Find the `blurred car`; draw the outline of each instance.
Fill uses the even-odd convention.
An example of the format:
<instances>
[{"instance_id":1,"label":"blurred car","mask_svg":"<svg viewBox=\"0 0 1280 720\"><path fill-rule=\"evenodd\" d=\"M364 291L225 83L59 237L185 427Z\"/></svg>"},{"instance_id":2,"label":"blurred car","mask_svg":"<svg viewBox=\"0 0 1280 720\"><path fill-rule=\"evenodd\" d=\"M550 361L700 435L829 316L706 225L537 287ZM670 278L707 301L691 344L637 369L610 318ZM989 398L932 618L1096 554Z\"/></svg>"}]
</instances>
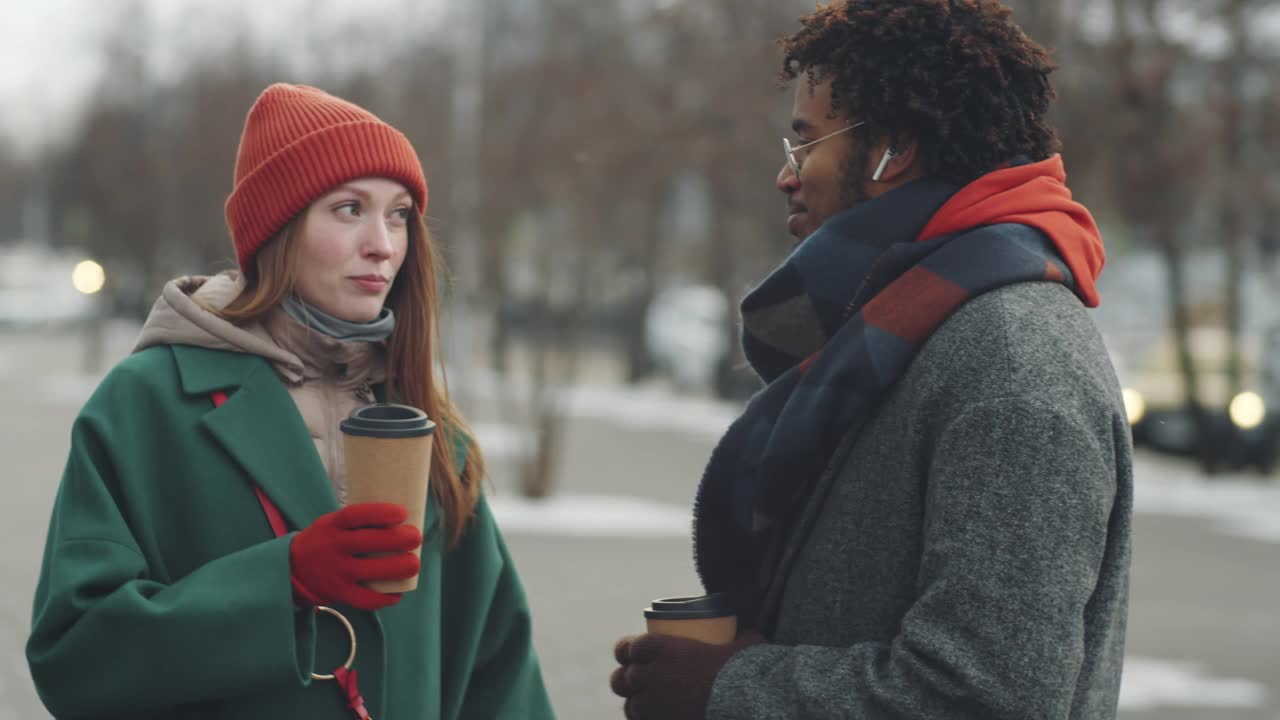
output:
<instances>
[{"instance_id":1,"label":"blurred car","mask_svg":"<svg viewBox=\"0 0 1280 720\"><path fill-rule=\"evenodd\" d=\"M715 387L717 375L730 350L725 326L730 312L730 302L718 288L706 285L681 285L667 288L656 294L645 313L645 347L657 369L668 374L677 388L686 392L704 392Z\"/></svg>"},{"instance_id":2,"label":"blurred car","mask_svg":"<svg viewBox=\"0 0 1280 720\"><path fill-rule=\"evenodd\" d=\"M1263 474L1272 474L1280 460L1280 413L1269 407L1263 395L1252 390L1238 393L1226 407L1204 406L1200 409L1202 417L1197 421L1194 409L1187 405L1150 407L1140 392L1133 388L1124 388L1125 404L1133 435L1134 445L1165 454L1184 457L1197 461L1204 471L1211 473L1221 470L1256 470Z\"/></svg>"},{"instance_id":3,"label":"blurred car","mask_svg":"<svg viewBox=\"0 0 1280 720\"><path fill-rule=\"evenodd\" d=\"M73 272L82 256L73 252L59 252L42 245L30 243L19 243L14 245L0 246L0 327L31 329L56 329L83 323L93 317L96 309L94 298L79 291L73 284Z\"/></svg>"},{"instance_id":4,"label":"blurred car","mask_svg":"<svg viewBox=\"0 0 1280 720\"><path fill-rule=\"evenodd\" d=\"M1275 470L1280 452L1280 412L1267 368L1271 359L1264 334L1248 333L1239 338L1242 389L1232 382L1228 352L1232 340L1224 327L1205 325L1193 328L1187 345L1198 373L1198 410L1189 404L1180 367L1179 353L1168 333L1113 344L1128 347L1128 352L1112 355L1124 387L1124 400L1136 447L1196 461L1205 472L1255 470L1268 474Z\"/></svg>"}]
</instances>

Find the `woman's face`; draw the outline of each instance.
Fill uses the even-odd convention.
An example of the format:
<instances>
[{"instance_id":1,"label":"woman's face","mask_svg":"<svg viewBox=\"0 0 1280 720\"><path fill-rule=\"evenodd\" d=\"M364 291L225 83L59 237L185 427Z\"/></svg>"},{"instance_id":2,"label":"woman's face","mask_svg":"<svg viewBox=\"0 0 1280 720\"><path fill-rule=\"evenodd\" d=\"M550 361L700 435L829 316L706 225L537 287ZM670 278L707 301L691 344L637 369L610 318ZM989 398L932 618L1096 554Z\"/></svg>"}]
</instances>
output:
<instances>
[{"instance_id":1,"label":"woman's face","mask_svg":"<svg viewBox=\"0 0 1280 720\"><path fill-rule=\"evenodd\" d=\"M377 319L394 280L406 256L413 210L410 192L400 183L382 178L362 178L339 186L311 204L303 214L299 234L295 241L300 243L295 289L302 300L329 315L352 322L370 322Z\"/></svg>"}]
</instances>

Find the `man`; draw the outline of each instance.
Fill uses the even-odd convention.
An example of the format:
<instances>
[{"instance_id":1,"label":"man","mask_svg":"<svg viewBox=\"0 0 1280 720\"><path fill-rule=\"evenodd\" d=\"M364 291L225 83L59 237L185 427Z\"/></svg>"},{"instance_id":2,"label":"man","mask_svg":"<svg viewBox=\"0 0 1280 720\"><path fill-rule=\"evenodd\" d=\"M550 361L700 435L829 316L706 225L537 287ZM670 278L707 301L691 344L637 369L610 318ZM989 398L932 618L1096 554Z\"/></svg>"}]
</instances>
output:
<instances>
[{"instance_id":1,"label":"man","mask_svg":"<svg viewBox=\"0 0 1280 720\"><path fill-rule=\"evenodd\" d=\"M743 627L735 642L723 647L654 633L620 640L612 683L632 720L828 718L1115 718L1123 654L1130 556L1131 466L1129 429L1113 367L1085 308L1099 304L1094 284L1103 264L1102 241L1087 210L1070 198L1054 131L1045 119L1052 96L1049 55L1020 30L997 0L849 0L818 8L784 42L786 79L795 80L794 130L776 185L787 198L787 229L800 241L793 253L742 302L745 355L766 383L712 453L695 506L695 562L707 592L729 592Z\"/></svg>"}]
</instances>

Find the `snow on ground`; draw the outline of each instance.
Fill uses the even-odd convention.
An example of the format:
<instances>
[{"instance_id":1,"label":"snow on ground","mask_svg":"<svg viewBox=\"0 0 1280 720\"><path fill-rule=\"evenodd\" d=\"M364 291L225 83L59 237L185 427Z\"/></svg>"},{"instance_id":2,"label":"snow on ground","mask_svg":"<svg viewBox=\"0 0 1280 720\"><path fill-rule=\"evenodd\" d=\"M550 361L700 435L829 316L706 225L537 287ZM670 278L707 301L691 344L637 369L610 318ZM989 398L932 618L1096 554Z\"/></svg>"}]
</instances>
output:
<instances>
[{"instance_id":1,"label":"snow on ground","mask_svg":"<svg viewBox=\"0 0 1280 720\"><path fill-rule=\"evenodd\" d=\"M489 503L504 534L539 534L579 538L687 538L691 537L692 517L689 507L628 497L560 493L546 499L530 500L511 493L489 495Z\"/></svg>"},{"instance_id":2,"label":"snow on ground","mask_svg":"<svg viewBox=\"0 0 1280 720\"><path fill-rule=\"evenodd\" d=\"M579 384L572 386L554 388L556 406L574 417L607 420L628 429L650 429L680 431L718 438L741 411L740 405L703 398L677 395L668 388L657 384L637 386ZM503 394L528 398L530 392L527 383L504 378L486 370L471 369L467 385L467 391L480 398L491 399Z\"/></svg>"},{"instance_id":3,"label":"snow on ground","mask_svg":"<svg viewBox=\"0 0 1280 720\"><path fill-rule=\"evenodd\" d=\"M1195 663L1162 661L1143 657L1126 657L1121 684L1120 709L1130 711L1150 711L1165 707L1239 708L1266 707L1267 691L1263 686L1252 681L1211 677L1204 668Z\"/></svg>"},{"instance_id":4,"label":"snow on ground","mask_svg":"<svg viewBox=\"0 0 1280 720\"><path fill-rule=\"evenodd\" d=\"M1280 482L1276 478L1264 479L1253 475L1231 474L1209 477L1201 476L1192 465L1141 452L1135 460L1135 508L1138 513L1209 519L1218 531L1232 536L1272 543L1280 543Z\"/></svg>"}]
</instances>

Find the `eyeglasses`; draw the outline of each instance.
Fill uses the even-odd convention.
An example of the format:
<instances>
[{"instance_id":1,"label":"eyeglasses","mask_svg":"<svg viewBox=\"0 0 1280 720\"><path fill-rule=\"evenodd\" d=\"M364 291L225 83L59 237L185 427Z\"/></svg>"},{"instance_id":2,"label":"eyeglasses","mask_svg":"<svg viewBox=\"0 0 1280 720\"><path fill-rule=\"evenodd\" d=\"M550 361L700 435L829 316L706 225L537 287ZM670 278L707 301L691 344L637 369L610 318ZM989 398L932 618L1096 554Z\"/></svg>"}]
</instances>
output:
<instances>
[{"instance_id":1,"label":"eyeglasses","mask_svg":"<svg viewBox=\"0 0 1280 720\"><path fill-rule=\"evenodd\" d=\"M800 165L795 154L834 136L838 135L866 124L865 121L853 124L836 131L817 139L798 146L792 146L788 138L783 138L784 151L787 163L792 172L798 177L800 172Z\"/></svg>"}]
</instances>

